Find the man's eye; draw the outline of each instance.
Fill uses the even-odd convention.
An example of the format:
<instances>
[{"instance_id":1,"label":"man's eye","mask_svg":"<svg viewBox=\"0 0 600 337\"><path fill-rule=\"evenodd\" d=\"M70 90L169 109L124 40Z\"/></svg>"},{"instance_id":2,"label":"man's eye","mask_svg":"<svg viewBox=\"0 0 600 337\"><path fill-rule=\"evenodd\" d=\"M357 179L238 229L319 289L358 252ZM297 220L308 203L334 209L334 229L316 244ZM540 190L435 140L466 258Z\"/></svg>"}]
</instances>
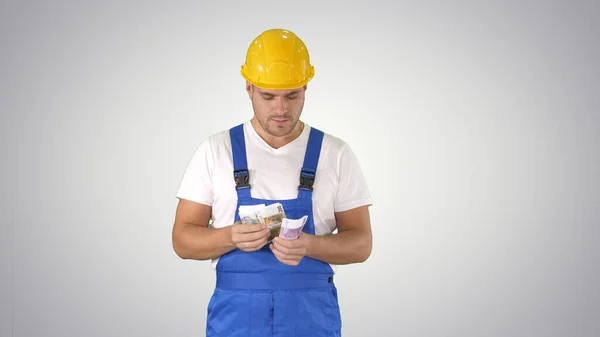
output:
<instances>
[{"instance_id":1,"label":"man's eye","mask_svg":"<svg viewBox=\"0 0 600 337\"><path fill-rule=\"evenodd\" d=\"M263 96L263 99L267 100L271 100L274 98L271 96Z\"/></svg>"},{"instance_id":2,"label":"man's eye","mask_svg":"<svg viewBox=\"0 0 600 337\"><path fill-rule=\"evenodd\" d=\"M297 97L297 95L291 95L293 96L288 96L288 99L296 99Z\"/></svg>"}]
</instances>

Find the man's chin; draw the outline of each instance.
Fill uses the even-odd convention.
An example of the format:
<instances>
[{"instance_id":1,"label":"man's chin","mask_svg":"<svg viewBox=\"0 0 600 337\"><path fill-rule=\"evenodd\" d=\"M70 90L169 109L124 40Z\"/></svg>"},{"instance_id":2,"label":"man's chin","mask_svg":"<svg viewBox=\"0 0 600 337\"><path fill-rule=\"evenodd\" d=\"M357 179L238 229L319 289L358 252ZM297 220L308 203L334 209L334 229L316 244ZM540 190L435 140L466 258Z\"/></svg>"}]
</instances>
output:
<instances>
[{"instance_id":1,"label":"man's chin","mask_svg":"<svg viewBox=\"0 0 600 337\"><path fill-rule=\"evenodd\" d=\"M268 131L269 134L276 137L284 137L290 134L292 130L285 129L271 128Z\"/></svg>"},{"instance_id":2,"label":"man's chin","mask_svg":"<svg viewBox=\"0 0 600 337\"><path fill-rule=\"evenodd\" d=\"M269 124L269 133L270 133L276 136L285 136L289 134L294 130L294 126L293 126L291 121L286 121L288 122L282 123L274 122Z\"/></svg>"}]
</instances>

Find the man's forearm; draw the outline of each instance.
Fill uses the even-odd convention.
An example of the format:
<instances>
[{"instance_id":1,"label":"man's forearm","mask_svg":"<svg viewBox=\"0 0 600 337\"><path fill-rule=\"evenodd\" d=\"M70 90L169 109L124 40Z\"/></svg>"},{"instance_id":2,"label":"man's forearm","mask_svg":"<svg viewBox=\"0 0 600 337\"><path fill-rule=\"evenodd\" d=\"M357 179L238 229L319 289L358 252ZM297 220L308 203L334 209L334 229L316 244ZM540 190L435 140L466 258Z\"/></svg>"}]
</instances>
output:
<instances>
[{"instance_id":1,"label":"man's forearm","mask_svg":"<svg viewBox=\"0 0 600 337\"><path fill-rule=\"evenodd\" d=\"M173 234L173 247L178 256L184 259L207 260L216 258L236 248L231 239L230 227L218 228L210 228L196 225L196 224L187 223L182 225L180 230Z\"/></svg>"},{"instance_id":2,"label":"man's forearm","mask_svg":"<svg viewBox=\"0 0 600 337\"><path fill-rule=\"evenodd\" d=\"M363 262L367 260L371 253L372 248L372 238L370 233L357 229L350 229L339 233L331 235L310 235L306 256L328 263L340 265Z\"/></svg>"}]
</instances>

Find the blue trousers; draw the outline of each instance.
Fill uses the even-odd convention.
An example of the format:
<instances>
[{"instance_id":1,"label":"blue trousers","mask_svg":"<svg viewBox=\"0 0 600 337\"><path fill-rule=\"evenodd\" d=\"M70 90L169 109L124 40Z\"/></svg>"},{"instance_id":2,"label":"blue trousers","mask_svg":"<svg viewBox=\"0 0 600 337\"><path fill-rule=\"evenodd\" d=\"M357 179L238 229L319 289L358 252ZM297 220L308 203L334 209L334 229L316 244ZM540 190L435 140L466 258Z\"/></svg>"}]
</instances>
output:
<instances>
[{"instance_id":1,"label":"blue trousers","mask_svg":"<svg viewBox=\"0 0 600 337\"><path fill-rule=\"evenodd\" d=\"M300 337L341 336L341 321L336 288L331 278L321 275L297 275L287 274L278 275L231 273L217 274L217 285L208 306L207 337L225 336L232 337Z\"/></svg>"}]
</instances>

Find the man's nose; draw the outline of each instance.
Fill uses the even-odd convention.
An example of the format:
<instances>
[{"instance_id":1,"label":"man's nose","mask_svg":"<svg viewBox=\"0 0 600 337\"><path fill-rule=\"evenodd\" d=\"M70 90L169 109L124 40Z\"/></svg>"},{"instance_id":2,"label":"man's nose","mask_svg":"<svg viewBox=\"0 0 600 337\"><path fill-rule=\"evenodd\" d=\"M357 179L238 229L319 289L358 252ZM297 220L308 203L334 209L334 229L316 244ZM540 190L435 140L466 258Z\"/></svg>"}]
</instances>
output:
<instances>
[{"instance_id":1,"label":"man's nose","mask_svg":"<svg viewBox=\"0 0 600 337\"><path fill-rule=\"evenodd\" d=\"M274 99L275 103L275 105L274 109L276 113L281 114L283 114L287 112L287 107L288 105L286 99L282 97L278 97Z\"/></svg>"}]
</instances>

